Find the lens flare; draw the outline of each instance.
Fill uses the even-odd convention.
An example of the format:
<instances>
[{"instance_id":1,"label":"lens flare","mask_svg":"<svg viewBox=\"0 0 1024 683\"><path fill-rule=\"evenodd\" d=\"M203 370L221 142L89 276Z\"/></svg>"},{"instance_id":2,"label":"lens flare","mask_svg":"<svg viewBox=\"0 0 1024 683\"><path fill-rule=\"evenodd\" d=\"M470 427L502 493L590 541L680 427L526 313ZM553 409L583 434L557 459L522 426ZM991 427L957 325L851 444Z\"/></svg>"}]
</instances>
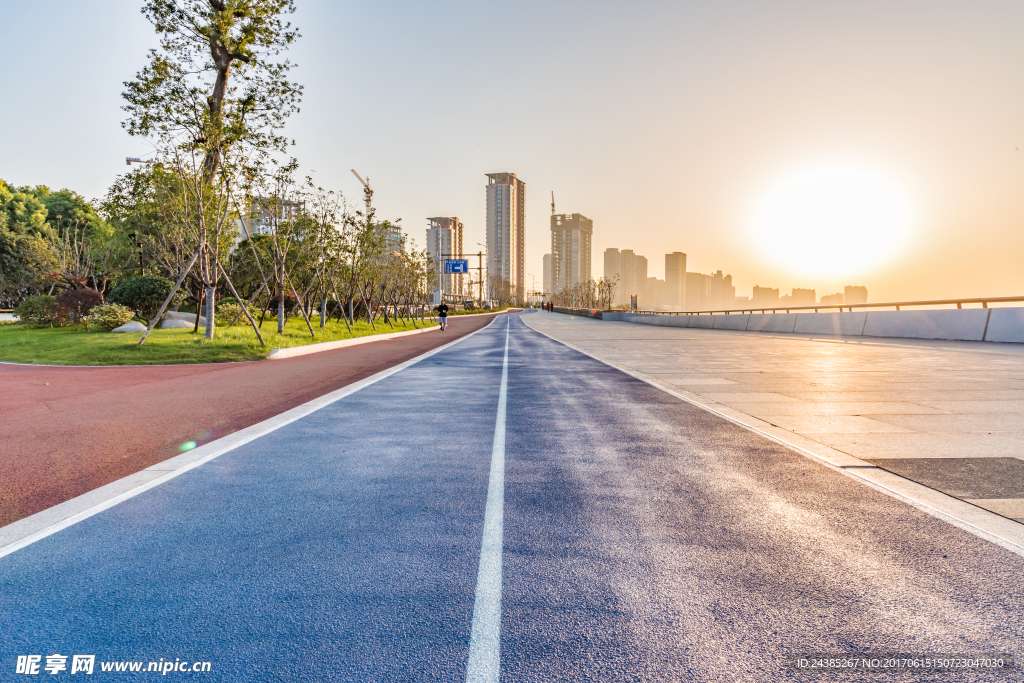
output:
<instances>
[{"instance_id":1,"label":"lens flare","mask_svg":"<svg viewBox=\"0 0 1024 683\"><path fill-rule=\"evenodd\" d=\"M192 450L197 447L197 443L194 441L189 441L184 443L179 446L179 451L183 452Z\"/></svg>"},{"instance_id":2,"label":"lens flare","mask_svg":"<svg viewBox=\"0 0 1024 683\"><path fill-rule=\"evenodd\" d=\"M845 277L869 272L897 256L907 245L911 234L912 214L909 202L897 184L883 174L868 168L845 165L829 165L803 169L787 176L767 190L756 204L750 223L751 242L765 259L793 274L814 277Z\"/></svg>"}]
</instances>

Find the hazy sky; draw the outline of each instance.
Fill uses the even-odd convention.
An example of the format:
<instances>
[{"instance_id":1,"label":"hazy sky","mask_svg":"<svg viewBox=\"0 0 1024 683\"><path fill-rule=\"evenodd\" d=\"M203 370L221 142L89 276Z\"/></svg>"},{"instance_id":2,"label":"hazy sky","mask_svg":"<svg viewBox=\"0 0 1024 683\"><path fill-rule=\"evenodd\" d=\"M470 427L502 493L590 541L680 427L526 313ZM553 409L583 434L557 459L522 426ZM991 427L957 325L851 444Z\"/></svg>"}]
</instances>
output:
<instances>
[{"instance_id":1,"label":"hazy sky","mask_svg":"<svg viewBox=\"0 0 1024 683\"><path fill-rule=\"evenodd\" d=\"M649 258L651 275L663 276L665 252L685 251L690 271L732 273L739 295L749 295L752 286L815 287L821 296L849 284L867 284L873 300L1024 294L1024 151L1024 2L969 0L646 2L316 2L301 0L294 21L303 35L290 57L299 64L293 76L306 87L302 110L289 125L298 159L322 183L358 202L361 191L349 168L370 177L380 215L402 219L406 230L422 247L427 216L458 215L467 226L467 251L483 240L486 172L513 171L527 183L527 272L542 280L541 256L549 250L550 191L555 191L558 212L580 212L594 220L594 276L601 275L605 247L631 248ZM147 154L149 147L120 130L122 83L142 67L155 37L136 0L94 2L6 3L0 55L5 71L0 123L0 178L16 184L45 184L99 198L125 166L123 157ZM847 164L876 171L910 206L911 236L902 251L868 272L802 275L772 259L750 236L754 207L770 188L795 171Z\"/></svg>"}]
</instances>

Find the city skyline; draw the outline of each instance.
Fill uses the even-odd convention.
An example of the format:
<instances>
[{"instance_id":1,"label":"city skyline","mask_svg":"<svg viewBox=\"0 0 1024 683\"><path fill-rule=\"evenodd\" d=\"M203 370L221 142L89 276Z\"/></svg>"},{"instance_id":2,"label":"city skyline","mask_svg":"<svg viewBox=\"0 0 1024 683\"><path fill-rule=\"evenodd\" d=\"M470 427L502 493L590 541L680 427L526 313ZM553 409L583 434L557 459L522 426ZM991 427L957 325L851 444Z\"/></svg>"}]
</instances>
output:
<instances>
[{"instance_id":1,"label":"city skyline","mask_svg":"<svg viewBox=\"0 0 1024 683\"><path fill-rule=\"evenodd\" d=\"M301 112L286 129L305 172L358 205L362 190L348 169L372 178L379 217L403 218L407 231L424 216L458 214L465 223L467 245L485 242L486 223L477 185L480 172L511 167L537 189L526 200L525 271L541 280L543 254L549 250L547 193L554 188L566 206L580 207L601 228L593 243L594 255L628 239L637 253L664 254L686 242L694 272L731 271L741 292L765 282L835 292L855 280L868 285L877 300L1014 295L1024 290L1017 254L1024 252L1024 204L1017 199L1024 182L1024 93L1017 88L1024 51L1014 28L1024 22L1024 6L993 2L936 5L919 0L828 5L802 0L783 5L750 7L733 1L697 7L647 1L640 10L611 3L564 3L535 23L527 10L505 21L495 6L468 13L460 3L412 6L303 3L293 19L304 35L291 53L305 94ZM39 53L28 32L14 32L0 48L8 64L35 50L34 79L13 79L7 92L11 102L33 103L0 111L0 123L10 132L0 176L12 184L67 187L91 199L104 196L129 156L147 157L152 149L122 130L121 93L156 39L134 0L117 0L90 8L66 2L8 7L10 25L45 26L53 13L67 19L52 25L51 40L66 49ZM820 169L840 162L864 168L905 199L910 218L908 241L864 272L804 277L769 258L750 233L753 213L764 195L802 169ZM89 102L88 108L41 104L34 82L62 82L66 101ZM458 55L443 51L422 54L416 47L424 30L462 44ZM424 107L439 88L467 106ZM515 55L494 53L494 42L514 38L521 47ZM385 34L395 49L367 61ZM350 94L357 89L376 106L354 107ZM665 277L660 257L650 263L651 276ZM510 78L488 82L485 77L504 68ZM582 15L587 31L572 31Z\"/></svg>"}]
</instances>

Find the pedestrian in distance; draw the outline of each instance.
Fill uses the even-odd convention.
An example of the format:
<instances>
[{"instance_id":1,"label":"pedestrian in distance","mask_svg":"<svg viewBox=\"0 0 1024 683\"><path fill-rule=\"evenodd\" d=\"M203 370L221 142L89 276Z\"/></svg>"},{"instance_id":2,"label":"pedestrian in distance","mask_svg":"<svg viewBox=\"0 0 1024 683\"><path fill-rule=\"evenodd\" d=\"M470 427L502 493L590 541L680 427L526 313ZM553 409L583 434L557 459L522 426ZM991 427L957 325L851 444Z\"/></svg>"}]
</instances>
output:
<instances>
[{"instance_id":1,"label":"pedestrian in distance","mask_svg":"<svg viewBox=\"0 0 1024 683\"><path fill-rule=\"evenodd\" d=\"M447 321L447 317L449 308L446 303L442 302L435 310L438 312L441 330L445 332Z\"/></svg>"}]
</instances>

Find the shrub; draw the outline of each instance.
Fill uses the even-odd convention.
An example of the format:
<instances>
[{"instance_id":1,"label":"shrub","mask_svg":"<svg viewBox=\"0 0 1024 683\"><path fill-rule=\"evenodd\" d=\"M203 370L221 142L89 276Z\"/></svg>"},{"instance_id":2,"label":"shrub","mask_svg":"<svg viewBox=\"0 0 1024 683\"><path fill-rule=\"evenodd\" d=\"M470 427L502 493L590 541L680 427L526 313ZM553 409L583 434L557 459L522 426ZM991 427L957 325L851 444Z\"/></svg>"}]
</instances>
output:
<instances>
[{"instance_id":1,"label":"shrub","mask_svg":"<svg viewBox=\"0 0 1024 683\"><path fill-rule=\"evenodd\" d=\"M79 323L84 323L87 330L89 321L90 311L103 302L102 296L94 290L86 288L66 290L56 297L56 303L68 311L72 322Z\"/></svg>"},{"instance_id":2,"label":"shrub","mask_svg":"<svg viewBox=\"0 0 1024 683\"><path fill-rule=\"evenodd\" d=\"M38 327L55 326L59 327L69 325L71 321L70 312L58 303L56 297L48 295L39 295L26 298L14 311L21 322L31 326Z\"/></svg>"},{"instance_id":3,"label":"shrub","mask_svg":"<svg viewBox=\"0 0 1024 683\"><path fill-rule=\"evenodd\" d=\"M132 320L134 313L131 309L116 303L105 303L93 308L90 312L89 318L93 325L108 331L112 330Z\"/></svg>"},{"instance_id":4,"label":"shrub","mask_svg":"<svg viewBox=\"0 0 1024 683\"><path fill-rule=\"evenodd\" d=\"M170 293L174 285L169 279L158 276L143 276L130 279L118 285L110 294L108 298L110 302L120 304L133 310L148 323L149 319L154 315ZM180 289L170 305L173 306L184 301L185 293Z\"/></svg>"},{"instance_id":5,"label":"shrub","mask_svg":"<svg viewBox=\"0 0 1024 683\"><path fill-rule=\"evenodd\" d=\"M215 317L217 325L229 325L241 311L242 307L233 300L220 302L216 305L215 312Z\"/></svg>"}]
</instances>

